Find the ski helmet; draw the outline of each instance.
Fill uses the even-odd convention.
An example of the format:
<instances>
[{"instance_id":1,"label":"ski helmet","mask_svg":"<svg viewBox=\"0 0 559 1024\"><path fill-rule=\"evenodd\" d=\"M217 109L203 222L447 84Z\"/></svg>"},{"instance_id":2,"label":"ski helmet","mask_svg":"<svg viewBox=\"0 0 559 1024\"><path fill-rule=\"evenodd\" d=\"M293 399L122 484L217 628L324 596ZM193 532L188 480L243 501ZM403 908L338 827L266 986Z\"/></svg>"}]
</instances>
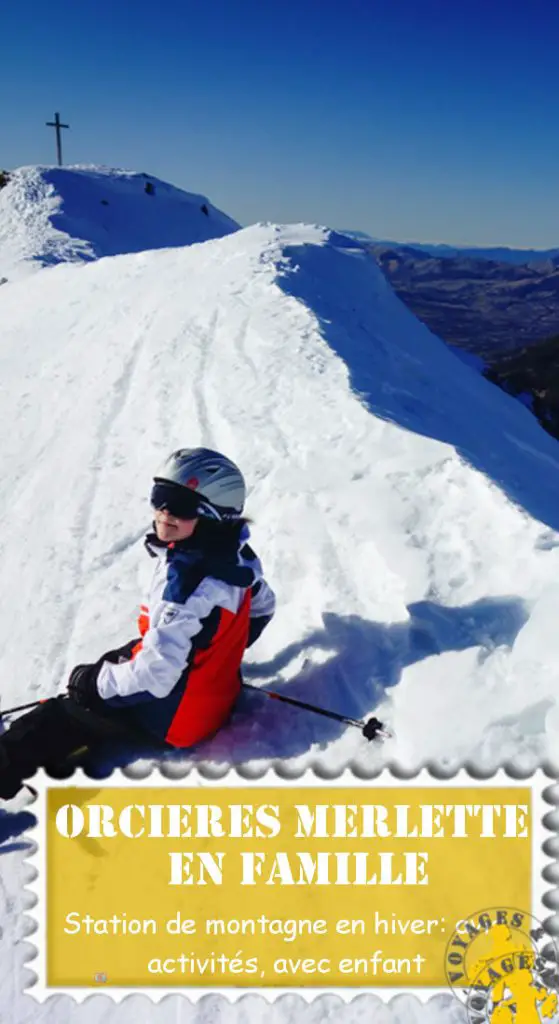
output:
<instances>
[{"instance_id":1,"label":"ski helmet","mask_svg":"<svg viewBox=\"0 0 559 1024\"><path fill-rule=\"evenodd\" d=\"M227 457L210 449L200 447L176 450L170 455L154 478L156 482L171 483L188 488L200 496L199 514L210 518L225 519L238 518L242 513L246 496L246 488L244 479L238 467Z\"/></svg>"}]
</instances>

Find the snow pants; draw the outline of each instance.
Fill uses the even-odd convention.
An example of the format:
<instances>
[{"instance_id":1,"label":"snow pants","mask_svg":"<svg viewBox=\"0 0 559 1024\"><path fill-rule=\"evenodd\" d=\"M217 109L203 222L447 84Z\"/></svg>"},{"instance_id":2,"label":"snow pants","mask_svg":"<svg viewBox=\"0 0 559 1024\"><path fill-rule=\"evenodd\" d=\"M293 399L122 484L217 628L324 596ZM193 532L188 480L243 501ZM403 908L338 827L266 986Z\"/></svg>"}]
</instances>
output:
<instances>
[{"instance_id":1,"label":"snow pants","mask_svg":"<svg viewBox=\"0 0 559 1024\"><path fill-rule=\"evenodd\" d=\"M39 767L43 767L53 776L64 777L65 772L69 773L73 757L84 747L91 751L107 742L129 741L140 749L147 738L146 733L140 733L125 710L109 709L102 714L92 712L80 706L68 696L59 696L45 701L29 712L20 716L0 737L0 799L9 799L17 793L23 784L23 780L32 776ZM155 746L156 742L152 736L150 745Z\"/></svg>"}]
</instances>

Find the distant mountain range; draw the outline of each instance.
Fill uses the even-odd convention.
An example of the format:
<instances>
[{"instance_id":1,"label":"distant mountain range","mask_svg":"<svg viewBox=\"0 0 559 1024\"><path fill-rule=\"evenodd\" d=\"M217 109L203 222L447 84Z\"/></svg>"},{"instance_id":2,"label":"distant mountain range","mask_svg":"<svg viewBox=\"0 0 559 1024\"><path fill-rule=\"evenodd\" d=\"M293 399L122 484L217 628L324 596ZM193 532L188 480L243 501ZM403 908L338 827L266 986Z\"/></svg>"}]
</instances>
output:
<instances>
[{"instance_id":1,"label":"distant mountain range","mask_svg":"<svg viewBox=\"0 0 559 1024\"><path fill-rule=\"evenodd\" d=\"M402 242L375 238L364 232L345 229L343 233L360 241L386 246L390 248L407 248L445 259L461 257L468 257L517 264L523 264L535 262L539 263L551 260L559 260L559 247L545 250L527 249L516 249L503 246L487 247L468 247L452 246L440 243L421 243L410 241Z\"/></svg>"},{"instance_id":2,"label":"distant mountain range","mask_svg":"<svg viewBox=\"0 0 559 1024\"><path fill-rule=\"evenodd\" d=\"M518 265L513 263L466 256L450 257L437 257L410 247L392 247L384 243L364 243L373 254L388 280L402 301L436 334L449 343L488 360L559 333L559 255L546 261Z\"/></svg>"},{"instance_id":3,"label":"distant mountain range","mask_svg":"<svg viewBox=\"0 0 559 1024\"><path fill-rule=\"evenodd\" d=\"M457 256L434 256L422 249L360 240L373 254L391 285L405 305L438 336L453 348L457 355L529 408L548 432L559 439L559 251L547 258L523 264L493 260L478 254L475 259L463 253Z\"/></svg>"}]
</instances>

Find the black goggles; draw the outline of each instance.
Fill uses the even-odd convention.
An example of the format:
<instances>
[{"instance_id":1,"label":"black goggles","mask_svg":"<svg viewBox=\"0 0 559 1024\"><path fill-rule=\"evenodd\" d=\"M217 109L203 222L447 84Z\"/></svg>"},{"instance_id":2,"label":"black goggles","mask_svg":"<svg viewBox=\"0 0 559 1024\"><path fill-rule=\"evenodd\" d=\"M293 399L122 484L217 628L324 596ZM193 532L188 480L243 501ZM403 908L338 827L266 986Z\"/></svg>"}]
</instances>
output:
<instances>
[{"instance_id":1,"label":"black goggles","mask_svg":"<svg viewBox=\"0 0 559 1024\"><path fill-rule=\"evenodd\" d=\"M163 482L155 482L151 492L151 506L156 510L166 510L174 517L187 520L196 518L200 513L200 496L190 489L181 485Z\"/></svg>"}]
</instances>

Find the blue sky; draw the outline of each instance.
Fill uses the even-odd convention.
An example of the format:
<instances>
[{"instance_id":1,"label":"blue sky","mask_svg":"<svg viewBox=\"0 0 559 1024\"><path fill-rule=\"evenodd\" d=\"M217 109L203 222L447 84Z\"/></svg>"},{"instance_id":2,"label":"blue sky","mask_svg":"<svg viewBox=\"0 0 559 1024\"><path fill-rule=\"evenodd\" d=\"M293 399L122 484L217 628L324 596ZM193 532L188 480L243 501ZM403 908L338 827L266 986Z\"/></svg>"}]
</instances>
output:
<instances>
[{"instance_id":1,"label":"blue sky","mask_svg":"<svg viewBox=\"0 0 559 1024\"><path fill-rule=\"evenodd\" d=\"M43 125L58 109L72 129L64 133L64 156L67 163L100 163L146 171L188 190L202 193L244 225L259 220L312 222L366 231L377 237L482 245L559 246L559 77L556 72L559 6L555 0L250 0L168 0L160 4L143 0L29 0L2 11L0 46L1 131L0 167L56 162L54 132Z\"/></svg>"}]
</instances>

